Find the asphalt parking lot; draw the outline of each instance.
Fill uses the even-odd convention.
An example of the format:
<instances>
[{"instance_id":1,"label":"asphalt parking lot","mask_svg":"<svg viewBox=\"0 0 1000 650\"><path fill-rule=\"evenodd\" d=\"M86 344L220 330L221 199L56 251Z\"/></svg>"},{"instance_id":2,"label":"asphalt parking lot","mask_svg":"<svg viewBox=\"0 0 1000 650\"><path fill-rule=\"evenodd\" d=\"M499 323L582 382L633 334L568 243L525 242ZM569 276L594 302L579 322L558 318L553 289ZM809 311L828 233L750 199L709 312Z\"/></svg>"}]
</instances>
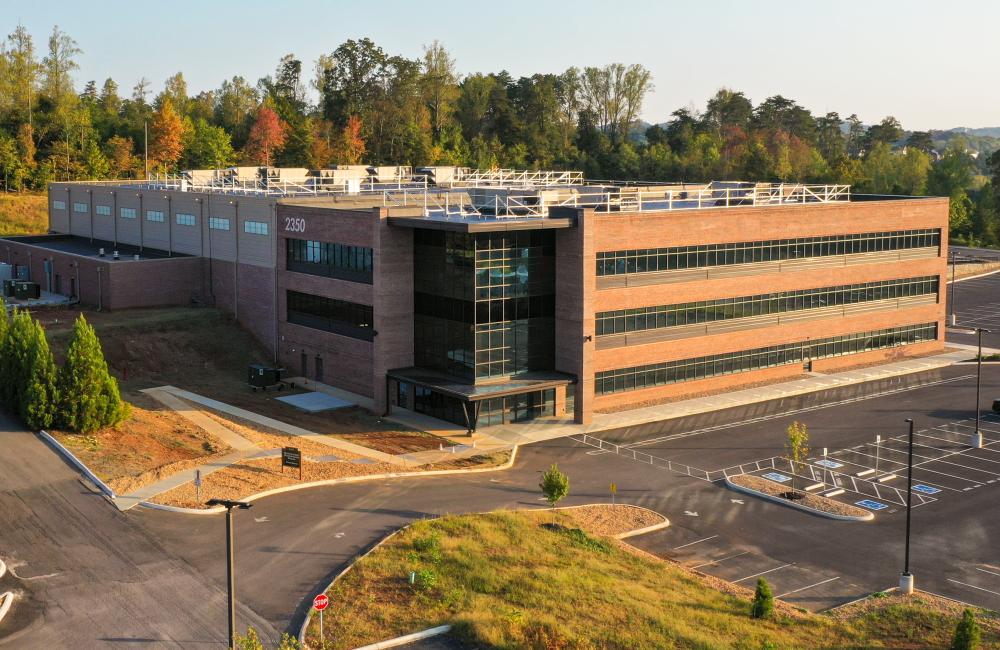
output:
<instances>
[{"instance_id":1,"label":"asphalt parking lot","mask_svg":"<svg viewBox=\"0 0 1000 650\"><path fill-rule=\"evenodd\" d=\"M713 576L751 586L759 575L771 581L775 594L796 605L818 611L896 585L901 568L905 511L907 416L915 420L914 481L912 561L919 588L989 608L1000 609L1000 553L989 540L1000 534L1000 519L995 512L1000 490L1000 418L985 412L982 417L983 448L974 450L969 444L974 427L975 365L964 364L891 382L878 382L830 395L803 396L749 408L603 433L599 443L577 441L580 453L608 464L607 475L616 476L623 462L632 465L631 473L664 473L674 478L681 504L672 506L672 527L633 541L642 548ZM722 479L727 473L790 474L780 464L788 424L795 419L809 425L812 451L808 466L828 483L823 489L845 488L836 498L875 511L875 521L864 523L832 521L725 489ZM1000 396L1000 365L985 366L982 396Z\"/></svg>"},{"instance_id":2,"label":"asphalt parking lot","mask_svg":"<svg viewBox=\"0 0 1000 650\"><path fill-rule=\"evenodd\" d=\"M949 315L952 310L951 303L953 295L956 318L956 327L949 330L947 340L972 345L977 343L977 335L960 329L984 328L992 331L983 335L983 347L1000 348L1000 273L993 274L956 282L952 292L952 285L948 285Z\"/></svg>"}]
</instances>

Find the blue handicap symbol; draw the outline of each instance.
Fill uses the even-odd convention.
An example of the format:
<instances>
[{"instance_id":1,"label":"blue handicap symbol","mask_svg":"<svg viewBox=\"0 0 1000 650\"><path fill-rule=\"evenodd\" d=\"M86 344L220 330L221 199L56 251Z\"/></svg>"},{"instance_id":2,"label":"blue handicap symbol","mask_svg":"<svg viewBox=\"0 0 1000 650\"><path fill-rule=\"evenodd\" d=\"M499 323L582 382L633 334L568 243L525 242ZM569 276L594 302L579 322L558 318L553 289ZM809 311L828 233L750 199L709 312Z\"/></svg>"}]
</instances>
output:
<instances>
[{"instance_id":1,"label":"blue handicap symbol","mask_svg":"<svg viewBox=\"0 0 1000 650\"><path fill-rule=\"evenodd\" d=\"M844 465L838 462L826 459L821 459L823 460L816 461L815 464L824 467L832 469L840 468Z\"/></svg>"},{"instance_id":2,"label":"blue handicap symbol","mask_svg":"<svg viewBox=\"0 0 1000 650\"><path fill-rule=\"evenodd\" d=\"M925 494L935 494L941 492L942 489L922 484L919 484L912 487L913 490Z\"/></svg>"},{"instance_id":3,"label":"blue handicap symbol","mask_svg":"<svg viewBox=\"0 0 1000 650\"><path fill-rule=\"evenodd\" d=\"M872 510L877 511L884 509L888 507L887 505L870 499L867 499L856 502L856 505Z\"/></svg>"},{"instance_id":4,"label":"blue handicap symbol","mask_svg":"<svg viewBox=\"0 0 1000 650\"><path fill-rule=\"evenodd\" d=\"M762 475L764 478L781 483L786 482L792 480L788 476L775 472L770 472Z\"/></svg>"}]
</instances>

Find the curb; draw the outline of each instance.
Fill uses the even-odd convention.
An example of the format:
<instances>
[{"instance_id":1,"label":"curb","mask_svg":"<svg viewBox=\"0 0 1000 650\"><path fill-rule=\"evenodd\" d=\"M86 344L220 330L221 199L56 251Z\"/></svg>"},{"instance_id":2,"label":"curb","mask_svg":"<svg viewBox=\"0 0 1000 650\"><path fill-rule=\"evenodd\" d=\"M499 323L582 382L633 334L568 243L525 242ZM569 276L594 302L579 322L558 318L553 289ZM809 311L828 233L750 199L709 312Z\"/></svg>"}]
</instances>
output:
<instances>
[{"instance_id":1,"label":"curb","mask_svg":"<svg viewBox=\"0 0 1000 650\"><path fill-rule=\"evenodd\" d=\"M326 587L321 590L320 593L325 593L331 589L336 582L350 571L359 562L379 548L395 536L411 526L408 524L392 532L383 538L361 555L357 557L346 567L335 576ZM311 621L315 610L310 606L300 629L298 636L298 640L300 645L303 650L308 650L309 648L305 641L306 632ZM396 640L400 637L396 639L390 639L379 643L388 643Z\"/></svg>"},{"instance_id":2,"label":"curb","mask_svg":"<svg viewBox=\"0 0 1000 650\"><path fill-rule=\"evenodd\" d=\"M14 594L12 590L0 595L0 621L1 623L13 604Z\"/></svg>"},{"instance_id":3,"label":"curb","mask_svg":"<svg viewBox=\"0 0 1000 650\"><path fill-rule=\"evenodd\" d=\"M662 518L662 522L641 528L627 531L610 537L614 539L620 540L669 527L670 523L669 519L660 513L648 508L627 503L621 504L609 504L589 503L580 505L557 507L551 507L546 510L556 511L576 509L596 506L601 505L609 505L613 507L622 506L651 512L656 515ZM522 509L516 508L511 511L515 512L532 509ZM488 514L489 510L488 512L476 514Z\"/></svg>"},{"instance_id":4,"label":"curb","mask_svg":"<svg viewBox=\"0 0 1000 650\"><path fill-rule=\"evenodd\" d=\"M105 494L108 498L113 499L117 498L114 491L100 479L81 461L70 451L47 432L43 430L39 430L38 435L54 449L58 453L75 466Z\"/></svg>"},{"instance_id":5,"label":"curb","mask_svg":"<svg viewBox=\"0 0 1000 650\"><path fill-rule=\"evenodd\" d=\"M6 566L5 562L1 559L0 560L0 578L2 578L6 573Z\"/></svg>"},{"instance_id":6,"label":"curb","mask_svg":"<svg viewBox=\"0 0 1000 650\"><path fill-rule=\"evenodd\" d=\"M349 483L396 478L414 478L458 474L467 474L499 471L509 469L515 462L518 448L515 444L512 448L510 458L503 464L495 467L483 468L402 472L396 472L330 479L286 486L253 494L240 500L250 502L270 496L304 489ZM138 505L143 507L177 513L202 515L211 514L217 514L225 512L225 508L213 509L188 508L155 503L148 501L141 501Z\"/></svg>"},{"instance_id":7,"label":"curb","mask_svg":"<svg viewBox=\"0 0 1000 650\"><path fill-rule=\"evenodd\" d=\"M956 283L964 281L983 277L995 274L1000 273L1000 269L995 270L971 276L968 276L960 278L957 278L953 281ZM949 279L945 284L950 284L953 282Z\"/></svg>"},{"instance_id":8,"label":"curb","mask_svg":"<svg viewBox=\"0 0 1000 650\"><path fill-rule=\"evenodd\" d=\"M827 518L842 521L870 521L874 519L874 513L869 512L864 515L855 516L830 513L771 495L749 488L732 483L729 477L725 477L725 483L729 488L742 493L760 498L789 507Z\"/></svg>"},{"instance_id":9,"label":"curb","mask_svg":"<svg viewBox=\"0 0 1000 650\"><path fill-rule=\"evenodd\" d=\"M443 625L422 631L355 648L354 650L375 650L400 646L418 640L446 633L451 630L451 625ZM331 580L331 581L320 593L328 592L338 580L349 572L356 564L375 551L395 536L409 528L410 523L390 533L361 555L356 558ZM619 504L652 512L664 518L664 522L640 529L626 532L612 537L616 539L622 539L667 527L670 523L668 519L659 513L650 509L630 504ZM310 650L305 641L305 635L315 610L311 606L300 628L298 639L300 645L303 650ZM599 505L611 505L592 503L546 509L553 511L574 509ZM521 508L512 510L512 512L536 512L537 508ZM464 514L488 514L492 511ZM440 515L432 519L441 519Z\"/></svg>"},{"instance_id":10,"label":"curb","mask_svg":"<svg viewBox=\"0 0 1000 650\"><path fill-rule=\"evenodd\" d=\"M453 626L447 624L440 626L402 636L396 638L359 647L354 650L379 650L406 645L414 641L420 640L443 634L449 632Z\"/></svg>"}]
</instances>

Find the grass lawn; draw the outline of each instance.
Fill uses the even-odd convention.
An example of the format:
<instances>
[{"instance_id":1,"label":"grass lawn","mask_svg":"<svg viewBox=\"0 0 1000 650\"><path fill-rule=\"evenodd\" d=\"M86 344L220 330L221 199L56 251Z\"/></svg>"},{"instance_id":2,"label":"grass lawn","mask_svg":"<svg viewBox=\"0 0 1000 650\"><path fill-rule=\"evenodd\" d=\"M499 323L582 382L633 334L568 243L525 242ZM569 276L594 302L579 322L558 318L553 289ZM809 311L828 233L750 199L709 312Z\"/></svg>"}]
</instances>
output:
<instances>
[{"instance_id":1,"label":"grass lawn","mask_svg":"<svg viewBox=\"0 0 1000 650\"><path fill-rule=\"evenodd\" d=\"M0 236L46 233L48 229L46 193L0 193Z\"/></svg>"},{"instance_id":2,"label":"grass lawn","mask_svg":"<svg viewBox=\"0 0 1000 650\"><path fill-rule=\"evenodd\" d=\"M945 601L896 597L871 600L835 615L807 614L780 602L774 620L754 620L748 616L751 591L706 578L607 538L581 531L565 510L453 516L417 522L359 562L328 591L330 605L325 614L327 648L350 648L447 623L453 626L451 646L466 648L696 648L701 649L918 648L948 647L961 608ZM984 647L998 647L998 622L994 613L980 613ZM318 619L314 617L306 640L316 649ZM408 584L410 571L416 571L415 585Z\"/></svg>"}]
</instances>

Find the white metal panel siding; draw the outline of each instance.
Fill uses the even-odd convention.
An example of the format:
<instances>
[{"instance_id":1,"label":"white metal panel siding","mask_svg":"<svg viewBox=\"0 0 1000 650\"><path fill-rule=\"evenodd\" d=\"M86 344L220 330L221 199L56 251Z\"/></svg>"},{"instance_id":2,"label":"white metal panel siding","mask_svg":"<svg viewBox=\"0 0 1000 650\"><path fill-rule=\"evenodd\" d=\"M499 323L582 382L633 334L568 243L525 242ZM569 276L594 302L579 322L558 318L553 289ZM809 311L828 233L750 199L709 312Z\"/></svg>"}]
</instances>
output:
<instances>
[{"instance_id":1,"label":"white metal panel siding","mask_svg":"<svg viewBox=\"0 0 1000 650\"><path fill-rule=\"evenodd\" d=\"M227 261L236 261L236 240L237 230L236 217L237 211L235 202L239 199L224 195L209 195L205 210L204 219L206 223L205 227L208 234L206 245L205 255L217 259ZM207 223L211 217L227 218L230 222L230 231L207 229Z\"/></svg>"},{"instance_id":2,"label":"white metal panel siding","mask_svg":"<svg viewBox=\"0 0 1000 650\"><path fill-rule=\"evenodd\" d=\"M172 235L172 251L193 255L202 255L202 227L201 204L197 199L201 197L179 192L174 194L172 200L172 214L168 216L171 221ZM192 226L177 224L176 216L179 213L193 215L196 223Z\"/></svg>"},{"instance_id":3,"label":"white metal panel siding","mask_svg":"<svg viewBox=\"0 0 1000 650\"><path fill-rule=\"evenodd\" d=\"M70 190L67 200L67 213L69 217L70 229L70 233L77 236L88 238L91 236L90 209L90 203L91 197L86 188L78 186L69 186ZM78 203L87 206L87 212L76 212L75 205Z\"/></svg>"},{"instance_id":4,"label":"white metal panel siding","mask_svg":"<svg viewBox=\"0 0 1000 650\"><path fill-rule=\"evenodd\" d=\"M167 216L170 212L168 195L161 192L143 191L143 212L137 216L143 220L142 227L143 246L168 251L170 234L168 230ZM146 216L149 210L162 212L165 219L161 222L149 221Z\"/></svg>"},{"instance_id":5,"label":"white metal panel siding","mask_svg":"<svg viewBox=\"0 0 1000 650\"><path fill-rule=\"evenodd\" d=\"M93 231L95 239L110 241L114 241L114 231L116 214L115 201L115 196L113 190L101 189L94 189L92 193L92 203L91 210L94 227ZM107 206L111 213L110 215L102 215L97 213L97 205Z\"/></svg>"},{"instance_id":6,"label":"white metal panel siding","mask_svg":"<svg viewBox=\"0 0 1000 650\"><path fill-rule=\"evenodd\" d=\"M139 238L140 230L139 219L142 218L140 200L138 191L129 189L123 189L118 191L117 196L117 209L114 216L117 221L118 242L123 243L139 246ZM121 217L121 208L130 208L136 211L136 219L125 219Z\"/></svg>"},{"instance_id":7,"label":"white metal panel siding","mask_svg":"<svg viewBox=\"0 0 1000 650\"><path fill-rule=\"evenodd\" d=\"M239 237L239 261L245 264L273 268L275 251L275 230L273 205L268 201L259 199L254 201L240 201L239 222L237 233ZM244 224L248 221L268 223L266 235L246 233Z\"/></svg>"},{"instance_id":8,"label":"white metal panel siding","mask_svg":"<svg viewBox=\"0 0 1000 650\"><path fill-rule=\"evenodd\" d=\"M63 186L59 186L49 185L49 192L48 210L49 218L49 229L56 232L63 233L68 233L69 223L68 216L73 206L69 203L67 193ZM65 207L59 211L53 208L55 201L60 201L64 203Z\"/></svg>"}]
</instances>

